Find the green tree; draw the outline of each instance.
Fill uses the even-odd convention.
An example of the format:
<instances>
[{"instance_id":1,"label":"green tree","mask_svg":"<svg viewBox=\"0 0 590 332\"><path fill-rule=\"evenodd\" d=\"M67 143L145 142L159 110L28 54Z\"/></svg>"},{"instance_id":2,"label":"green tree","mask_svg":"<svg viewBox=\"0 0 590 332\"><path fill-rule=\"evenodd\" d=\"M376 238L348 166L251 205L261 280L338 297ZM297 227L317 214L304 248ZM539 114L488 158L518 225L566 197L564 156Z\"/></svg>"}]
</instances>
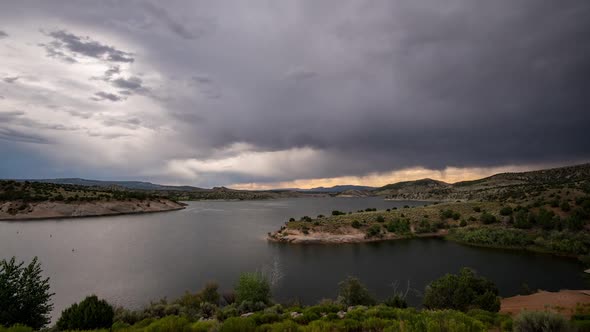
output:
<instances>
[{"instance_id":1,"label":"green tree","mask_svg":"<svg viewBox=\"0 0 590 332\"><path fill-rule=\"evenodd\" d=\"M491 224L496 222L497 221L495 216L489 213L485 212L480 216L480 220L485 224Z\"/></svg>"},{"instance_id":2,"label":"green tree","mask_svg":"<svg viewBox=\"0 0 590 332\"><path fill-rule=\"evenodd\" d=\"M270 285L267 279L259 273L241 273L238 283L235 289L237 303L240 304L245 301L250 301L254 303L258 302L262 302L269 305L271 294Z\"/></svg>"},{"instance_id":3,"label":"green tree","mask_svg":"<svg viewBox=\"0 0 590 332\"><path fill-rule=\"evenodd\" d=\"M219 288L218 284L214 282L208 282L205 287L197 294L203 302L205 302L217 305L218 304L220 300L220 296L218 292L218 288Z\"/></svg>"},{"instance_id":4,"label":"green tree","mask_svg":"<svg viewBox=\"0 0 590 332\"><path fill-rule=\"evenodd\" d=\"M500 302L498 296L498 289L492 282L484 278L478 277L472 269L464 268L456 275L448 274L432 282L426 287L423 304L427 309L453 309L462 311L466 311L472 309L481 309L494 312L500 311Z\"/></svg>"},{"instance_id":5,"label":"green tree","mask_svg":"<svg viewBox=\"0 0 590 332\"><path fill-rule=\"evenodd\" d=\"M95 294L87 297L81 302L79 304L75 303L63 311L56 325L59 330L88 330L105 328L109 328L113 325L114 309L110 304L104 300L99 300Z\"/></svg>"},{"instance_id":6,"label":"green tree","mask_svg":"<svg viewBox=\"0 0 590 332\"><path fill-rule=\"evenodd\" d=\"M40 329L50 322L49 314L53 307L50 301L54 293L50 293L49 278L43 279L41 266L36 256L28 265L24 267L24 262L17 263L14 256L9 261L5 260L0 260L0 325L9 326L16 324L23 324L36 329Z\"/></svg>"},{"instance_id":7,"label":"green tree","mask_svg":"<svg viewBox=\"0 0 590 332\"><path fill-rule=\"evenodd\" d=\"M512 214L513 210L511 207L507 206L503 207L502 207L500 211L500 215L504 216L508 216Z\"/></svg>"},{"instance_id":8,"label":"green tree","mask_svg":"<svg viewBox=\"0 0 590 332\"><path fill-rule=\"evenodd\" d=\"M339 292L338 297L340 302L341 302L347 306L362 305L374 305L376 301L359 279L352 277L348 277L343 281L339 283Z\"/></svg>"}]
</instances>

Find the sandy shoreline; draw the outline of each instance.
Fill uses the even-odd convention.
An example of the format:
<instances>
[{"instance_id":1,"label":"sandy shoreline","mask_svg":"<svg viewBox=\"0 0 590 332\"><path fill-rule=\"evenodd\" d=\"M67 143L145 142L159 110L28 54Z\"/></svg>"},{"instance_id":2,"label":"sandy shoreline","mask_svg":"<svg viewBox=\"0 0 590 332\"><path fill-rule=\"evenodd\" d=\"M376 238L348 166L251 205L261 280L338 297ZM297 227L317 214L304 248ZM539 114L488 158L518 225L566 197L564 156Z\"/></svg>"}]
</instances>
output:
<instances>
[{"instance_id":1,"label":"sandy shoreline","mask_svg":"<svg viewBox=\"0 0 590 332\"><path fill-rule=\"evenodd\" d=\"M386 241L407 239L412 238L422 238L443 237L448 233L445 229L435 233L412 234L411 236L400 236L393 233L384 234L383 236L367 238L365 233L351 228L344 232L338 234L325 232L316 232L310 231L307 235L298 230L286 230L270 233L267 235L267 240L271 242L297 244L333 244L356 243L362 243Z\"/></svg>"},{"instance_id":2,"label":"sandy shoreline","mask_svg":"<svg viewBox=\"0 0 590 332\"><path fill-rule=\"evenodd\" d=\"M74 202L70 203L62 202L49 202L49 201L25 203L19 202L0 202L0 221L20 221L71 218L77 218L121 215L130 214L138 214L164 212L184 209L185 205L166 199L155 199L143 200L133 199L128 201L106 201ZM10 211L14 211L17 206L17 213L10 213Z\"/></svg>"}]
</instances>

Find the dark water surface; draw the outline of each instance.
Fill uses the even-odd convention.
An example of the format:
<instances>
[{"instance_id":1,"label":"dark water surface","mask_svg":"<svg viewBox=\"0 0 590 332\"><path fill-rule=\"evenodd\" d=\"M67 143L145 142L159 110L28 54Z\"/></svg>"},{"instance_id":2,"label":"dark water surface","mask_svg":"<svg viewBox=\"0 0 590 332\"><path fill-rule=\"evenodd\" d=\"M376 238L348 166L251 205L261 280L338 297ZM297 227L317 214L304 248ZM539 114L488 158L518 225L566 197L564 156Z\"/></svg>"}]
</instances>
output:
<instances>
[{"instance_id":1,"label":"dark water surface","mask_svg":"<svg viewBox=\"0 0 590 332\"><path fill-rule=\"evenodd\" d=\"M422 291L427 283L446 273L453 272L464 266L471 267L497 284L503 296L516 295L524 281L533 289L538 288L549 290L585 288L582 266L575 260L528 253L468 247L438 239L419 239L366 244L332 245L291 245L266 243L265 234L276 229L291 217L312 216L329 213L333 210L354 211L368 207L383 209L388 207L423 204L419 202L395 202L374 198L302 198L278 200L227 202L190 202L186 210L163 213L92 218L17 222L0 222L0 259L13 256L28 261L34 256L39 257L54 292L55 316L67 306L82 299L86 295L94 293L118 305L137 308L162 297L176 298L186 290L196 291L208 281L217 281L223 290L231 289L241 272L260 271L274 279L273 294L276 301L285 301L297 298L306 303L314 303L321 299L336 296L338 282L349 275L357 276L381 299L391 294L391 284L396 281L405 289L409 280L411 287ZM419 296L412 294L409 299L411 304L420 304Z\"/></svg>"}]
</instances>

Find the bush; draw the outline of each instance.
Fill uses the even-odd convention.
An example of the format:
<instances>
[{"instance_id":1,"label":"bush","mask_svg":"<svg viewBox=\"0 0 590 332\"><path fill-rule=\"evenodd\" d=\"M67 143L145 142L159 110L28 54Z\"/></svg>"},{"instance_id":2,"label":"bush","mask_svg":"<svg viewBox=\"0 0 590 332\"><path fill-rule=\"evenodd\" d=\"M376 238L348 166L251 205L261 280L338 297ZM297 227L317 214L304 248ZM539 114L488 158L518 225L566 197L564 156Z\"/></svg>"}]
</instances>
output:
<instances>
[{"instance_id":1,"label":"bush","mask_svg":"<svg viewBox=\"0 0 590 332\"><path fill-rule=\"evenodd\" d=\"M513 323L514 332L528 332L547 331L556 332L569 330L568 323L562 315L550 312L532 312L524 311L516 317Z\"/></svg>"},{"instance_id":2,"label":"bush","mask_svg":"<svg viewBox=\"0 0 590 332\"><path fill-rule=\"evenodd\" d=\"M339 283L339 289L338 300L342 303L347 306L364 305L372 305L376 303L375 299L373 297L369 292L365 286L361 283L359 279L353 277L349 277L343 281Z\"/></svg>"},{"instance_id":3,"label":"bush","mask_svg":"<svg viewBox=\"0 0 590 332\"><path fill-rule=\"evenodd\" d=\"M500 215L504 216L508 216L512 214L513 210L511 207L507 206L500 208Z\"/></svg>"},{"instance_id":4,"label":"bush","mask_svg":"<svg viewBox=\"0 0 590 332\"><path fill-rule=\"evenodd\" d=\"M0 332L33 332L33 330L32 328L25 325L20 324L16 324L8 328L4 328L1 324L0 327Z\"/></svg>"},{"instance_id":5,"label":"bush","mask_svg":"<svg viewBox=\"0 0 590 332\"><path fill-rule=\"evenodd\" d=\"M473 211L478 213L481 212L481 208L478 206L474 207L473 206Z\"/></svg>"},{"instance_id":6,"label":"bush","mask_svg":"<svg viewBox=\"0 0 590 332\"><path fill-rule=\"evenodd\" d=\"M219 330L221 332L246 332L255 331L256 327L255 321L249 318L237 317L231 317L224 322Z\"/></svg>"},{"instance_id":7,"label":"bush","mask_svg":"<svg viewBox=\"0 0 590 332\"><path fill-rule=\"evenodd\" d=\"M383 304L389 307L398 308L407 308L408 306L407 302L404 297L398 294L396 294L384 300Z\"/></svg>"},{"instance_id":8,"label":"bush","mask_svg":"<svg viewBox=\"0 0 590 332\"><path fill-rule=\"evenodd\" d=\"M386 222L385 221L385 220L383 216L379 215L378 217L377 215L376 221L380 223Z\"/></svg>"},{"instance_id":9,"label":"bush","mask_svg":"<svg viewBox=\"0 0 590 332\"><path fill-rule=\"evenodd\" d=\"M0 261L0 325L8 326L12 326L16 324L23 324L31 327L35 329L40 329L50 322L49 315L53 307L50 300L54 294L49 292L50 287L49 282L49 278L43 279L41 275L42 270L36 256L25 268L24 262L17 263L14 256L8 261L4 259Z\"/></svg>"},{"instance_id":10,"label":"bush","mask_svg":"<svg viewBox=\"0 0 590 332\"><path fill-rule=\"evenodd\" d=\"M570 205L569 204L567 201L563 201L560 206L561 210L565 212L569 212L571 209Z\"/></svg>"},{"instance_id":11,"label":"bush","mask_svg":"<svg viewBox=\"0 0 590 332\"><path fill-rule=\"evenodd\" d=\"M332 213L333 216L344 215L347 213L341 211L335 210L333 210Z\"/></svg>"},{"instance_id":12,"label":"bush","mask_svg":"<svg viewBox=\"0 0 590 332\"><path fill-rule=\"evenodd\" d=\"M367 229L366 233L366 237L369 238L380 236L381 236L381 227L378 225L373 225Z\"/></svg>"},{"instance_id":13,"label":"bush","mask_svg":"<svg viewBox=\"0 0 590 332\"><path fill-rule=\"evenodd\" d=\"M423 305L429 309L453 309L462 311L466 311L470 309L481 309L493 312L499 311L500 307L500 302L498 296L498 288L491 282L484 278L478 276L470 269L464 268L456 275L448 274L443 277L432 282L426 287Z\"/></svg>"},{"instance_id":14,"label":"bush","mask_svg":"<svg viewBox=\"0 0 590 332\"><path fill-rule=\"evenodd\" d=\"M74 304L63 311L57 323L58 330L88 330L104 328L110 328L113 323L114 311L113 307L104 300L99 300L96 295L90 295L78 304Z\"/></svg>"},{"instance_id":15,"label":"bush","mask_svg":"<svg viewBox=\"0 0 590 332\"><path fill-rule=\"evenodd\" d=\"M387 223L386 228L388 232L396 233L399 234L403 234L410 233L411 229L410 230L410 225L408 221L404 221L396 218L396 219Z\"/></svg>"},{"instance_id":16,"label":"bush","mask_svg":"<svg viewBox=\"0 0 590 332\"><path fill-rule=\"evenodd\" d=\"M441 214L441 219L447 219L452 217L453 215L453 210L449 209L443 211L441 211L440 216Z\"/></svg>"},{"instance_id":17,"label":"bush","mask_svg":"<svg viewBox=\"0 0 590 332\"><path fill-rule=\"evenodd\" d=\"M458 212L453 212L452 217L453 220L459 220L461 216L462 215Z\"/></svg>"},{"instance_id":18,"label":"bush","mask_svg":"<svg viewBox=\"0 0 590 332\"><path fill-rule=\"evenodd\" d=\"M242 273L240 276L237 286L235 287L237 303L242 303L243 301L262 302L266 304L270 304L271 289L268 280L260 274L256 273Z\"/></svg>"},{"instance_id":19,"label":"bush","mask_svg":"<svg viewBox=\"0 0 590 332\"><path fill-rule=\"evenodd\" d=\"M206 286L196 295L200 298L201 302L205 302L217 305L217 303L218 305L220 300L220 296L218 292L218 288L219 288L218 284L214 282L210 282L206 284Z\"/></svg>"},{"instance_id":20,"label":"bush","mask_svg":"<svg viewBox=\"0 0 590 332\"><path fill-rule=\"evenodd\" d=\"M222 293L222 296L226 304L230 305L236 302L236 296L235 292L231 291L230 291Z\"/></svg>"},{"instance_id":21,"label":"bush","mask_svg":"<svg viewBox=\"0 0 590 332\"><path fill-rule=\"evenodd\" d=\"M155 321L145 328L144 331L147 332L191 332L191 328L190 323L187 318L183 317L175 316L167 316L163 318Z\"/></svg>"},{"instance_id":22,"label":"bush","mask_svg":"<svg viewBox=\"0 0 590 332\"><path fill-rule=\"evenodd\" d=\"M359 221L358 220L354 220L351 225L353 228L357 229L361 227L361 225Z\"/></svg>"},{"instance_id":23,"label":"bush","mask_svg":"<svg viewBox=\"0 0 590 332\"><path fill-rule=\"evenodd\" d=\"M462 219L459 225L460 227L464 227L467 226L467 222L463 219L463 221Z\"/></svg>"},{"instance_id":24,"label":"bush","mask_svg":"<svg viewBox=\"0 0 590 332\"><path fill-rule=\"evenodd\" d=\"M481 220L483 224L491 224L496 222L497 221L495 216L486 212L485 212L480 216L480 220Z\"/></svg>"},{"instance_id":25,"label":"bush","mask_svg":"<svg viewBox=\"0 0 590 332\"><path fill-rule=\"evenodd\" d=\"M416 233L427 233L431 232L436 231L436 227L430 224L430 222L426 219L422 219L418 225L418 226L416 229Z\"/></svg>"}]
</instances>

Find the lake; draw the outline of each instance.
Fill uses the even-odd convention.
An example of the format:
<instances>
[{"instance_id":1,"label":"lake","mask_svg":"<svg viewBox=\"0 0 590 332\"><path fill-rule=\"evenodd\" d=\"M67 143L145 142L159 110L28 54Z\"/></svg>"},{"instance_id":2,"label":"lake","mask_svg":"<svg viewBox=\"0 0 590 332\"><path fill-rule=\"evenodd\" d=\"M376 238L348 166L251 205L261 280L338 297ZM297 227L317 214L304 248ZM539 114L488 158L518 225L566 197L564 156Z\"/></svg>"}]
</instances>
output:
<instances>
[{"instance_id":1,"label":"lake","mask_svg":"<svg viewBox=\"0 0 590 332\"><path fill-rule=\"evenodd\" d=\"M336 296L338 282L350 275L359 277L377 297L384 298L392 293L392 284L399 283L398 290L405 290L408 284L413 289L408 298L411 305L420 305L420 294L427 283L447 273L455 273L462 267L470 267L496 283L504 297L517 294L525 282L532 289L558 290L588 288L581 267L577 260L530 253L469 247L438 239L416 239L364 244L324 245L293 245L269 243L265 240L266 233L277 229L291 217L299 218L306 215L330 214L332 210L353 211L370 207L381 209L406 205L424 205L420 202L385 201L379 198L297 198L262 201L212 201L190 202L185 210L162 213L105 217L16 222L0 222L0 258L16 257L27 262L34 256L38 256L55 295L54 320L65 307L93 293L117 305L136 308L163 297L176 298L187 290L196 291L209 281L219 282L221 291L231 289L241 272L261 271L273 279L273 298L278 301L299 300L308 304Z\"/></svg>"}]
</instances>

